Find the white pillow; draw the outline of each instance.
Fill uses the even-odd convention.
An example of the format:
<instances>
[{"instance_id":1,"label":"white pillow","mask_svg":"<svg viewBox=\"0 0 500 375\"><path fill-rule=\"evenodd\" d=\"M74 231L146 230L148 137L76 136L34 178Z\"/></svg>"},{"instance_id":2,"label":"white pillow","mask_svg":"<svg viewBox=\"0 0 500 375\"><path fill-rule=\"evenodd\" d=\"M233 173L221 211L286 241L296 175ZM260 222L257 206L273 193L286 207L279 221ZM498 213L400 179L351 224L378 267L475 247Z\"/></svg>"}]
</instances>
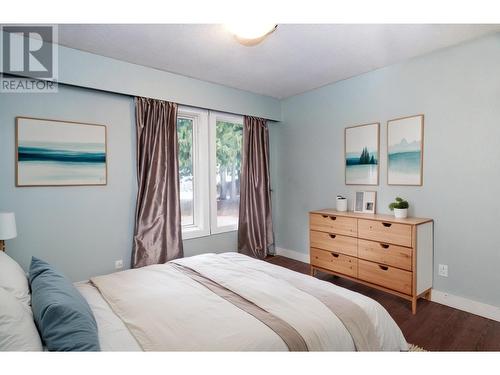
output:
<instances>
[{"instance_id":1,"label":"white pillow","mask_svg":"<svg viewBox=\"0 0 500 375\"><path fill-rule=\"evenodd\" d=\"M27 276L18 263L2 251L0 251L0 287L13 294L18 299L29 307L31 298Z\"/></svg>"},{"instance_id":2,"label":"white pillow","mask_svg":"<svg viewBox=\"0 0 500 375\"><path fill-rule=\"evenodd\" d=\"M0 287L0 351L43 351L41 340L33 319L32 313L30 308L21 302L11 293Z\"/></svg>"}]
</instances>

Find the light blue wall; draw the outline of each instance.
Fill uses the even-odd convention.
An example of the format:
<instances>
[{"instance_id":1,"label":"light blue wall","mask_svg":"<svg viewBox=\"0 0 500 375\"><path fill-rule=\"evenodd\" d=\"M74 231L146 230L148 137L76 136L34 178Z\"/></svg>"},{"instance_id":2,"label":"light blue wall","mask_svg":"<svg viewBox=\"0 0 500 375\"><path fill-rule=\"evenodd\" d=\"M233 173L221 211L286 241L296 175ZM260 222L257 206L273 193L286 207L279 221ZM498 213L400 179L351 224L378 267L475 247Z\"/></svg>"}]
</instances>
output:
<instances>
[{"instance_id":1,"label":"light blue wall","mask_svg":"<svg viewBox=\"0 0 500 375\"><path fill-rule=\"evenodd\" d=\"M246 115L256 116L278 121L281 119L281 104L278 99L228 87L175 74L117 60L65 47L59 47L59 81L64 83L138 96L142 96L171 101L192 106Z\"/></svg>"},{"instance_id":2,"label":"light blue wall","mask_svg":"<svg viewBox=\"0 0 500 375\"><path fill-rule=\"evenodd\" d=\"M134 151L135 138L133 100L129 97L83 89L60 86L58 94L0 94L0 210L15 211L18 229L18 238L7 241L7 252L26 269L32 255L41 257L52 263L74 280L80 280L96 274L111 272L117 259L123 259L127 266L130 262L131 236L133 229L134 205L136 190ZM103 124L107 126L108 142L108 185L104 187L39 187L15 188L15 116L35 117Z\"/></svg>"},{"instance_id":3,"label":"light blue wall","mask_svg":"<svg viewBox=\"0 0 500 375\"><path fill-rule=\"evenodd\" d=\"M278 159L273 170L275 184L275 218L278 247L308 253L308 210L334 207L336 194L347 194L351 201L356 190L377 190L378 212L388 213L387 205L397 195L408 198L411 205L411 215L435 218L435 261L434 284L436 289L489 304L500 305L500 247L497 236L500 226L500 33L495 35L372 72L287 99L283 101L283 123L273 129L273 153ZM421 113L425 114L424 187L389 187L386 183L386 120ZM343 132L345 127L369 122L381 122L381 181L378 187L353 187L344 185ZM438 263L449 264L449 278L437 276Z\"/></svg>"},{"instance_id":4,"label":"light blue wall","mask_svg":"<svg viewBox=\"0 0 500 375\"><path fill-rule=\"evenodd\" d=\"M237 231L229 232L202 237L183 241L184 245L184 256L191 256L204 253L211 252L219 253L233 251L237 251Z\"/></svg>"},{"instance_id":5,"label":"light blue wall","mask_svg":"<svg viewBox=\"0 0 500 375\"><path fill-rule=\"evenodd\" d=\"M18 229L18 238L7 241L8 253L26 269L33 254L52 263L73 280L82 280L94 275L114 272L114 261L122 258L126 269L130 266L136 192L135 155L135 111L132 97L61 85L58 94L0 94L0 210L15 211ZM103 124L107 126L108 146L108 185L104 187L45 187L15 188L15 120L16 116L34 117ZM236 247L236 231L222 234L184 241L186 256L209 252L235 251Z\"/></svg>"}]
</instances>

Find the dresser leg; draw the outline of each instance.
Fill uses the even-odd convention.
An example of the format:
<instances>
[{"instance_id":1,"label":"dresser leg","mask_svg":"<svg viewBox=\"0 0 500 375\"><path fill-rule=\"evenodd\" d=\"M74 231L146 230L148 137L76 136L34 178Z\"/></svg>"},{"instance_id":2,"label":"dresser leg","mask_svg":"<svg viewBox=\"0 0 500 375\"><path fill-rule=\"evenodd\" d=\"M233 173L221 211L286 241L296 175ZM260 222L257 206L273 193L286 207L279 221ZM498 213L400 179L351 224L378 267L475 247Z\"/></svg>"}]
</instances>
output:
<instances>
[{"instance_id":1,"label":"dresser leg","mask_svg":"<svg viewBox=\"0 0 500 375\"><path fill-rule=\"evenodd\" d=\"M412 301L412 314L414 315L416 314L417 306L417 298L413 298Z\"/></svg>"},{"instance_id":2,"label":"dresser leg","mask_svg":"<svg viewBox=\"0 0 500 375\"><path fill-rule=\"evenodd\" d=\"M315 271L314 267L310 266L310 275L314 277L315 275Z\"/></svg>"}]
</instances>

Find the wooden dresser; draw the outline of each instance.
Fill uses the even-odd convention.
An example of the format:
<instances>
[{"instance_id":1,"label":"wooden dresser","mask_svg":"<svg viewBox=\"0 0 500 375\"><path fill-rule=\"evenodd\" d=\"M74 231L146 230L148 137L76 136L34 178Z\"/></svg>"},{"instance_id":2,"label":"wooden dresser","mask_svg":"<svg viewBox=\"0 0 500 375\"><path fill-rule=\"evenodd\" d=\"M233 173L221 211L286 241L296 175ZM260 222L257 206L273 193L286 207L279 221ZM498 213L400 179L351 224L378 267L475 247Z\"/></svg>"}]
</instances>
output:
<instances>
[{"instance_id":1,"label":"wooden dresser","mask_svg":"<svg viewBox=\"0 0 500 375\"><path fill-rule=\"evenodd\" d=\"M397 219L389 215L360 214L351 212L338 212L331 209L310 212L310 252L311 274L314 276L316 269L353 280L404 298L412 302L412 313L416 313L417 299L421 297L430 298L433 276L433 220L426 218L415 218Z\"/></svg>"}]
</instances>

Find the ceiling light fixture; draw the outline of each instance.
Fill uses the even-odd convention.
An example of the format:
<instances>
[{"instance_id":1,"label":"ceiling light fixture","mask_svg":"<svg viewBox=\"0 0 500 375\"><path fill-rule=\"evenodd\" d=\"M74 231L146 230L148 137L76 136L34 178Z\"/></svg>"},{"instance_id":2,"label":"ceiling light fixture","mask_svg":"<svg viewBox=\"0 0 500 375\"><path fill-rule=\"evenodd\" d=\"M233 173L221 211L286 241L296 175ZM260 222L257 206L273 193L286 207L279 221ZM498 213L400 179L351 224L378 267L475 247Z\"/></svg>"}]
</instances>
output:
<instances>
[{"instance_id":1,"label":"ceiling light fixture","mask_svg":"<svg viewBox=\"0 0 500 375\"><path fill-rule=\"evenodd\" d=\"M277 24L265 23L257 24L259 23L243 23L235 23L225 24L225 28L234 35L238 42L244 45L248 46L252 46L257 44L261 42L270 34L275 31L278 25Z\"/></svg>"}]
</instances>

